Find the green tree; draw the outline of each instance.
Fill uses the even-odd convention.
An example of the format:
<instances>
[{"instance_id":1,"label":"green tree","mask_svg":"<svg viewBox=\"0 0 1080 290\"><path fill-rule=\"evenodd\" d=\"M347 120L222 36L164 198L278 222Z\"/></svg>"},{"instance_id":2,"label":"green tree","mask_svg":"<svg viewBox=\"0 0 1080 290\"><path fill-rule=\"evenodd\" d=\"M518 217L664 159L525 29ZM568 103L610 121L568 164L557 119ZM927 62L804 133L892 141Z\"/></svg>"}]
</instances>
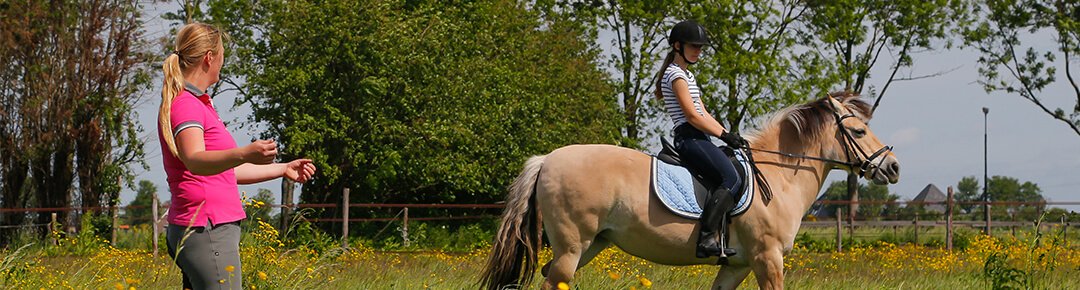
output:
<instances>
[{"instance_id":1,"label":"green tree","mask_svg":"<svg viewBox=\"0 0 1080 290\"><path fill-rule=\"evenodd\" d=\"M246 82L240 87L242 101L252 105L252 121L268 126L262 137L279 140L284 160L300 157L312 158L321 169L315 179L303 186L302 202L339 203L342 188L352 188L351 202L381 202L466 203L499 201L507 183L517 174L525 158L573 143L613 143L619 141L618 114L606 73L598 69L596 52L576 23L541 18L540 14L515 1L340 1L328 3L301 1L220 1L209 4L210 22L224 23L234 39L237 61L225 64ZM381 212L353 210L358 215L375 215Z\"/></svg>"},{"instance_id":2,"label":"green tree","mask_svg":"<svg viewBox=\"0 0 1080 290\"><path fill-rule=\"evenodd\" d=\"M152 224L154 217L152 215L152 209L154 197L158 192L158 188L153 182L146 180L140 180L136 189L136 196L134 200L128 204L128 207L138 207L136 208L129 208L125 211L127 223L131 225L144 224Z\"/></svg>"},{"instance_id":3,"label":"green tree","mask_svg":"<svg viewBox=\"0 0 1080 290\"><path fill-rule=\"evenodd\" d=\"M1023 204L1000 206L992 206L991 215L1003 216L1008 216L1019 215L1021 219L1030 220L1037 217L1036 215L1045 209L1045 201L1041 194L1041 190L1037 184L1028 181L1021 184L1017 178L1003 176L994 176L989 179L988 191L991 201L998 202L1009 202L1036 203L1034 204Z\"/></svg>"},{"instance_id":4,"label":"green tree","mask_svg":"<svg viewBox=\"0 0 1080 290\"><path fill-rule=\"evenodd\" d=\"M998 91L1016 95L1030 101L1050 116L1068 125L1076 134L1080 136L1080 85L1073 73L1074 62L1080 51L1080 2L1056 0L980 0L975 8L975 15L979 21L975 25L965 28L963 34L966 45L976 48L981 52L979 74L983 77L980 81L987 93ZM1042 90L1052 87L1057 81L1056 73L1059 68L1064 69L1066 80L1071 92L1058 97L1065 99L1075 99L1075 106L1070 109L1053 107L1044 103L1047 96ZM1044 33L1050 33L1054 42L1054 47L1040 47L1023 43L1039 37Z\"/></svg>"},{"instance_id":5,"label":"green tree","mask_svg":"<svg viewBox=\"0 0 1080 290\"><path fill-rule=\"evenodd\" d=\"M150 67L145 65L149 59L142 36L140 5L137 1L5 1L0 6L0 64L6 69L0 70L0 113L0 158L0 207L91 207L115 205L122 183L131 186L129 166L139 164L143 153L133 108L150 84ZM1 224L20 224L25 222L26 213L14 212L0 215ZM48 223L49 215L40 213L34 223ZM0 233L0 240L14 236L4 228ZM72 222L67 212L60 212L60 220Z\"/></svg>"},{"instance_id":6,"label":"green tree","mask_svg":"<svg viewBox=\"0 0 1080 290\"><path fill-rule=\"evenodd\" d=\"M978 202L982 200L982 196L981 187L978 179L974 176L968 176L962 178L957 185L957 190L954 198L956 202ZM960 204L957 206L965 212L970 213L978 205L972 204Z\"/></svg>"},{"instance_id":7,"label":"green tree","mask_svg":"<svg viewBox=\"0 0 1080 290\"><path fill-rule=\"evenodd\" d=\"M610 45L615 52L607 55L601 55L603 67L614 72L611 79L617 91L617 101L623 121L620 130L624 137L622 145L633 147L640 147L640 143L650 135L648 122L657 116L658 108L650 105L655 87L657 64L662 61L667 47L666 35L670 26L666 22L672 8L677 6L671 1L605 1L591 0L557 1L536 1L537 10L544 11L550 17L565 17L568 21L584 23L584 28L613 35L610 43L600 45Z\"/></svg>"}]
</instances>

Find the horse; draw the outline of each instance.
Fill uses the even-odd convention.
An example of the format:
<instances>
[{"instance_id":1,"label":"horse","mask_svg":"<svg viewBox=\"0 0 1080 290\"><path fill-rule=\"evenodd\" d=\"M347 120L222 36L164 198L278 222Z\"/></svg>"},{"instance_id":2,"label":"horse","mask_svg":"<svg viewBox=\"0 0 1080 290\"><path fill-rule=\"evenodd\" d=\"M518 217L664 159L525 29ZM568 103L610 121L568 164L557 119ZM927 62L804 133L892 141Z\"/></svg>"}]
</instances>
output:
<instances>
[{"instance_id":1,"label":"horse","mask_svg":"<svg viewBox=\"0 0 1080 290\"><path fill-rule=\"evenodd\" d=\"M523 169L510 186L500 223L486 267L480 278L480 287L488 289L528 287L535 273L543 233L547 234L553 257L540 271L546 277L541 288L551 289L562 283L569 283L576 271L609 246L614 245L631 255L664 265L715 265L721 262L719 257L697 258L695 252L699 221L677 216L663 206L650 189L651 156L633 149L604 144L577 144L559 148L547 154L528 158ZM899 163L889 147L882 144L867 125L872 115L869 105L853 93L833 93L813 101L780 110L747 136L757 169L774 194L752 204L746 212L731 219L728 236L738 254L726 258L712 283L712 289L734 289L753 271L760 289L782 289L784 281L783 257L791 251L803 217L815 200L829 172L834 169L849 171L878 184L895 183L899 180ZM755 186L755 194L762 194L763 186Z\"/></svg>"}]
</instances>

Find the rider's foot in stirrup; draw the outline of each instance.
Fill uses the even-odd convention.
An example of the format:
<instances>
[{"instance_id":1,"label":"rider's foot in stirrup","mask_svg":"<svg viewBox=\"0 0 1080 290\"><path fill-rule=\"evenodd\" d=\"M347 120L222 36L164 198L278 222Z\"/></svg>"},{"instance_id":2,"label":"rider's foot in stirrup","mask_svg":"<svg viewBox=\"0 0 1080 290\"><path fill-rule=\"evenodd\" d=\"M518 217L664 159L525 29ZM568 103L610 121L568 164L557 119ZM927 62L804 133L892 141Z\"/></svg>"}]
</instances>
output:
<instances>
[{"instance_id":1,"label":"rider's foot in stirrup","mask_svg":"<svg viewBox=\"0 0 1080 290\"><path fill-rule=\"evenodd\" d=\"M698 245L696 249L696 257L701 258L705 258L713 256L725 257L727 256L734 255L735 252L734 249L729 248L725 248L721 249L721 245L715 240L710 239Z\"/></svg>"}]
</instances>

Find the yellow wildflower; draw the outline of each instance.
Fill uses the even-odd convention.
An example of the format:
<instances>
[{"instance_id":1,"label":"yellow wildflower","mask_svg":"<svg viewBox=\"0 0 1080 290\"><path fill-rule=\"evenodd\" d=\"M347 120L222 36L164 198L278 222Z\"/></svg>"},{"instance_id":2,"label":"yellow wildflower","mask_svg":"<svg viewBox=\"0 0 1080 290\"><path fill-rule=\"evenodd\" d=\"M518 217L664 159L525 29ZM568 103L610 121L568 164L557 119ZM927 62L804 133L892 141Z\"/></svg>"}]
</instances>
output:
<instances>
[{"instance_id":1,"label":"yellow wildflower","mask_svg":"<svg viewBox=\"0 0 1080 290\"><path fill-rule=\"evenodd\" d=\"M267 274L265 272L259 271L258 270L257 275L260 280L266 280L267 278Z\"/></svg>"},{"instance_id":2,"label":"yellow wildflower","mask_svg":"<svg viewBox=\"0 0 1080 290\"><path fill-rule=\"evenodd\" d=\"M559 282L557 288L560 290L569 290L570 288L568 284L564 282Z\"/></svg>"},{"instance_id":3,"label":"yellow wildflower","mask_svg":"<svg viewBox=\"0 0 1080 290\"><path fill-rule=\"evenodd\" d=\"M225 267L225 269L226 271L231 273L232 272L236 269L235 268L233 265L229 265Z\"/></svg>"},{"instance_id":4,"label":"yellow wildflower","mask_svg":"<svg viewBox=\"0 0 1080 290\"><path fill-rule=\"evenodd\" d=\"M608 273L609 277L613 280L618 280L621 276L620 274L612 271L608 271Z\"/></svg>"},{"instance_id":5,"label":"yellow wildflower","mask_svg":"<svg viewBox=\"0 0 1080 290\"><path fill-rule=\"evenodd\" d=\"M639 277L639 281L642 285L643 286L647 288L651 288L652 284L652 282L648 279L645 277Z\"/></svg>"}]
</instances>

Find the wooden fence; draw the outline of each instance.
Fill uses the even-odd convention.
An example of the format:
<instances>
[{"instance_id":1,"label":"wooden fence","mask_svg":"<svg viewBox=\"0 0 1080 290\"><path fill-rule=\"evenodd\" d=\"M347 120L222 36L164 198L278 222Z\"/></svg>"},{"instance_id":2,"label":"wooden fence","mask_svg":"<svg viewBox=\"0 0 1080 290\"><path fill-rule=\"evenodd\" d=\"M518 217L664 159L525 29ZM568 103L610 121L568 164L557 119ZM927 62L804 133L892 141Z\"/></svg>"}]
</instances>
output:
<instances>
[{"instance_id":1,"label":"wooden fence","mask_svg":"<svg viewBox=\"0 0 1080 290\"><path fill-rule=\"evenodd\" d=\"M503 208L505 204L409 204L387 203L349 203L350 188L342 191L342 204L274 204L266 206L281 209L280 228L288 228L292 213L299 209L310 208L341 208L341 218L305 218L307 222L324 223L342 223L341 243L343 247L348 247L349 224L356 222L402 222L401 233L405 246L409 244L408 228L410 221L472 220L498 218L496 215L414 217L409 214L409 208L464 209L488 209ZM970 204L986 206L1017 205L1078 205L1080 202L975 202L959 203L953 201L953 187L948 187L946 201L937 202L820 201L816 204L850 205L869 204L945 205L944 220L920 221L917 213L912 220L859 221L850 218L845 220L842 208L838 210L835 219L830 221L802 221L802 227L807 228L835 227L836 243L836 251L843 251L843 229L848 228L849 235L853 235L856 227L891 227L895 229L901 227L913 227L917 243L920 228L933 227L946 227L945 247L951 251L953 244L954 227L958 226L971 227L982 227L985 233L989 233L992 227L1024 227L1035 226L1034 222L998 221L987 220L981 221L954 221L954 204ZM57 218L57 212L85 213L92 211L110 210L112 219L111 243L115 246L117 238L117 230L121 228L119 211L147 207L133 206L114 206L81 208L77 207L53 208L16 208L0 209L0 212L46 213L51 212L51 222L47 224L2 225L0 227L31 227L48 226L53 229L61 227ZM155 195L151 207L153 234L153 253L156 258L159 237L166 224L167 210L162 211L158 200ZM349 218L349 208L400 208L399 213L395 217L369 218ZM1059 221L1052 221L1041 223L1045 226L1056 225L1063 227L1067 233L1069 227L1079 226L1063 219ZM283 195L283 200L291 200L290 196ZM67 231L74 232L74 228L69 226Z\"/></svg>"}]
</instances>

